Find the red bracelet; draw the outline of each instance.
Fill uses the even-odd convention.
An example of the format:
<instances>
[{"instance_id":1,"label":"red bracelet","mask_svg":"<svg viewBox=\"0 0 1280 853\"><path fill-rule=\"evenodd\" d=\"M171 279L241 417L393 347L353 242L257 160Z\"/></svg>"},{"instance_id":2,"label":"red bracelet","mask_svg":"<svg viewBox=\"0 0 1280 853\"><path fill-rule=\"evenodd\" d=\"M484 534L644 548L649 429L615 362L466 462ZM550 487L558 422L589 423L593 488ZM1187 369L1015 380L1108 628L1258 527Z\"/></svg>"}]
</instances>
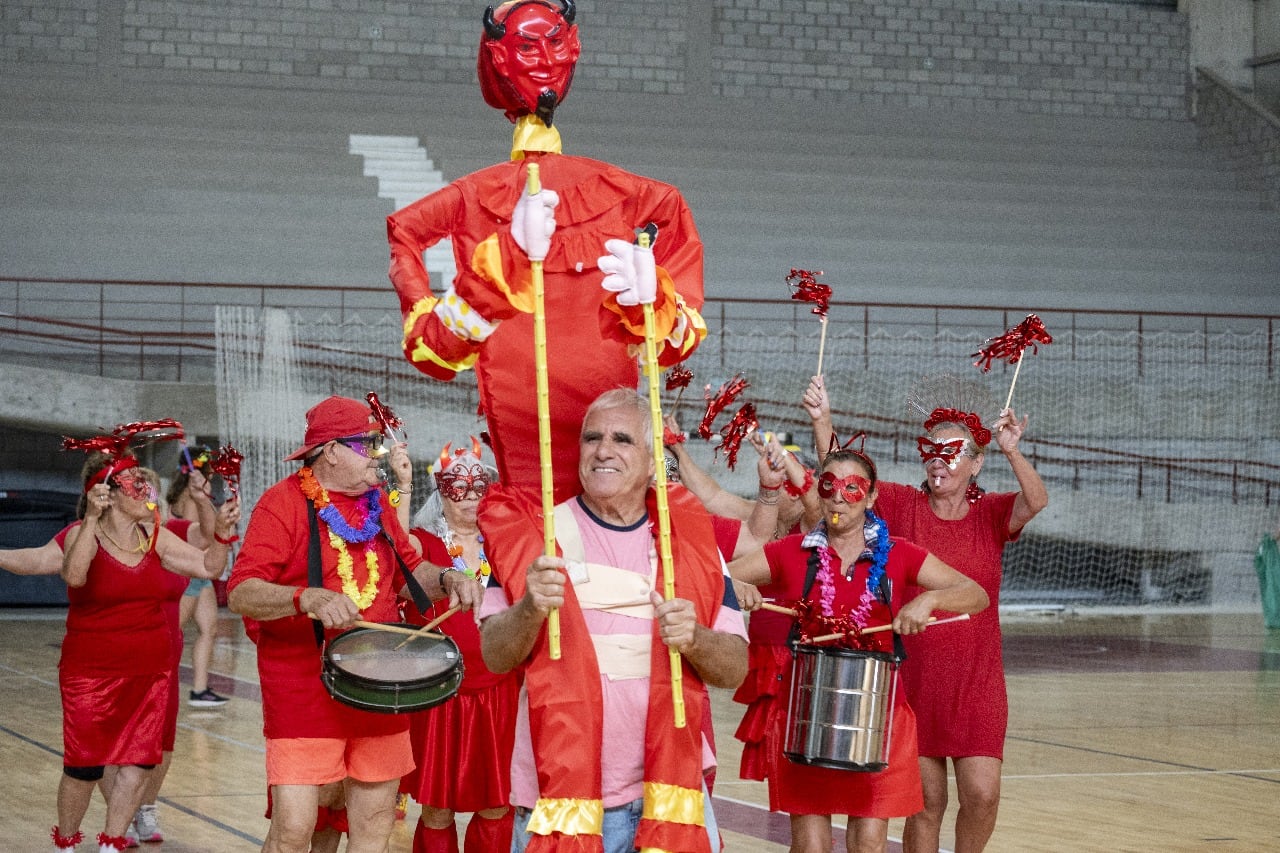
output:
<instances>
[{"instance_id":1,"label":"red bracelet","mask_svg":"<svg viewBox=\"0 0 1280 853\"><path fill-rule=\"evenodd\" d=\"M785 489L791 497L798 498L808 492L814 481L814 476L812 471L806 468L805 471L805 477L802 486L798 487L794 486L789 479L784 482Z\"/></svg>"},{"instance_id":2,"label":"red bracelet","mask_svg":"<svg viewBox=\"0 0 1280 853\"><path fill-rule=\"evenodd\" d=\"M768 486L760 482L759 487L760 490L771 491L776 491L781 490L783 486L781 483L777 485L772 486Z\"/></svg>"},{"instance_id":3,"label":"red bracelet","mask_svg":"<svg viewBox=\"0 0 1280 853\"><path fill-rule=\"evenodd\" d=\"M228 546L238 541L240 537L237 533L228 538L224 538L220 536L215 532L213 537L216 542Z\"/></svg>"},{"instance_id":4,"label":"red bracelet","mask_svg":"<svg viewBox=\"0 0 1280 853\"><path fill-rule=\"evenodd\" d=\"M292 599L294 608L298 615L303 615L304 612L301 606L301 597L306 588L304 587L297 587L294 591Z\"/></svg>"}]
</instances>

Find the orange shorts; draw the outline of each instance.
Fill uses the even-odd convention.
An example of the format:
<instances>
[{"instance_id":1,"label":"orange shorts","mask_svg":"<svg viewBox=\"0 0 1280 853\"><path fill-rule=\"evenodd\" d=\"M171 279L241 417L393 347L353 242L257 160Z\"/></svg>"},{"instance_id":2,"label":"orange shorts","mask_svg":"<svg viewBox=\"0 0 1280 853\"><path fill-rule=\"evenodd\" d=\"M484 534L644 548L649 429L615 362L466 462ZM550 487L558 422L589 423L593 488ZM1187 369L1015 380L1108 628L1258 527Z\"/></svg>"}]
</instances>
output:
<instances>
[{"instance_id":1,"label":"orange shorts","mask_svg":"<svg viewBox=\"0 0 1280 853\"><path fill-rule=\"evenodd\" d=\"M359 781L375 783L400 778L415 767L409 731L399 733L379 736L347 738L302 738L268 739L266 743L266 759L267 781L268 785L323 785L350 777Z\"/></svg>"}]
</instances>

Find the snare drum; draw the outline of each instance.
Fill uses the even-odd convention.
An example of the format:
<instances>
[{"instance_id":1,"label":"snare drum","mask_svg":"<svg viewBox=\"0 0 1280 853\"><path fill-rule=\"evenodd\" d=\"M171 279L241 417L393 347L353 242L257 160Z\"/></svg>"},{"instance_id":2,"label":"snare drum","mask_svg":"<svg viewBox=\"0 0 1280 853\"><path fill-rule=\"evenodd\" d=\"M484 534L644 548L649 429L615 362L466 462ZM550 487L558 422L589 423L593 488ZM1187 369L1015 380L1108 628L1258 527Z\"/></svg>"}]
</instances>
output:
<instances>
[{"instance_id":1,"label":"snare drum","mask_svg":"<svg viewBox=\"0 0 1280 853\"><path fill-rule=\"evenodd\" d=\"M365 627L359 627L342 633L327 643L323 655L322 680L328 692L335 700L362 710L392 714L424 710L446 701L457 692L464 674L462 655L453 640L444 636L408 636Z\"/></svg>"},{"instance_id":2,"label":"snare drum","mask_svg":"<svg viewBox=\"0 0 1280 853\"><path fill-rule=\"evenodd\" d=\"M793 762L837 769L870 772L884 770L888 765L898 672L896 658L889 653L800 644L795 650L783 754Z\"/></svg>"}]
</instances>

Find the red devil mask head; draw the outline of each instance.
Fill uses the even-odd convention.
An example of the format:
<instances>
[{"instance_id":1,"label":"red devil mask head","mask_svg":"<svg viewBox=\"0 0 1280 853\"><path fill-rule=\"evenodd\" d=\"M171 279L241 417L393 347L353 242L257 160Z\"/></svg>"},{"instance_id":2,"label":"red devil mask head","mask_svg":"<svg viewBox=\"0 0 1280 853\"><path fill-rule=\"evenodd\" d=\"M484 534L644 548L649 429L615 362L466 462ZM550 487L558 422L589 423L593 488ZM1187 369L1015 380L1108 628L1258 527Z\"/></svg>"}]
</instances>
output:
<instances>
[{"instance_id":1,"label":"red devil mask head","mask_svg":"<svg viewBox=\"0 0 1280 853\"><path fill-rule=\"evenodd\" d=\"M567 95L581 48L574 19L576 12L573 0L511 0L498 6L486 8L477 66L482 95L489 105L503 110L513 123L522 115L537 114L550 127L554 110Z\"/></svg>"}]
</instances>

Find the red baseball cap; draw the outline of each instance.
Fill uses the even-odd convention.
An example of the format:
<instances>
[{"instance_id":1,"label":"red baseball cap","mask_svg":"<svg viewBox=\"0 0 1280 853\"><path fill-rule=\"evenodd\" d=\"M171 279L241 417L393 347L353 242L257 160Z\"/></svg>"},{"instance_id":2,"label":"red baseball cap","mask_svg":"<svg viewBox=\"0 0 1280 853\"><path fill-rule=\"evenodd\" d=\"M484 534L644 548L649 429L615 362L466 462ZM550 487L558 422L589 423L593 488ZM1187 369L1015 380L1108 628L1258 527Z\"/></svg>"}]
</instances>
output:
<instances>
[{"instance_id":1,"label":"red baseball cap","mask_svg":"<svg viewBox=\"0 0 1280 853\"><path fill-rule=\"evenodd\" d=\"M351 398L336 396L330 396L308 410L306 414L307 427L303 445L286 457L285 461L303 459L315 448L335 439L366 434L381 429L368 404Z\"/></svg>"}]
</instances>

